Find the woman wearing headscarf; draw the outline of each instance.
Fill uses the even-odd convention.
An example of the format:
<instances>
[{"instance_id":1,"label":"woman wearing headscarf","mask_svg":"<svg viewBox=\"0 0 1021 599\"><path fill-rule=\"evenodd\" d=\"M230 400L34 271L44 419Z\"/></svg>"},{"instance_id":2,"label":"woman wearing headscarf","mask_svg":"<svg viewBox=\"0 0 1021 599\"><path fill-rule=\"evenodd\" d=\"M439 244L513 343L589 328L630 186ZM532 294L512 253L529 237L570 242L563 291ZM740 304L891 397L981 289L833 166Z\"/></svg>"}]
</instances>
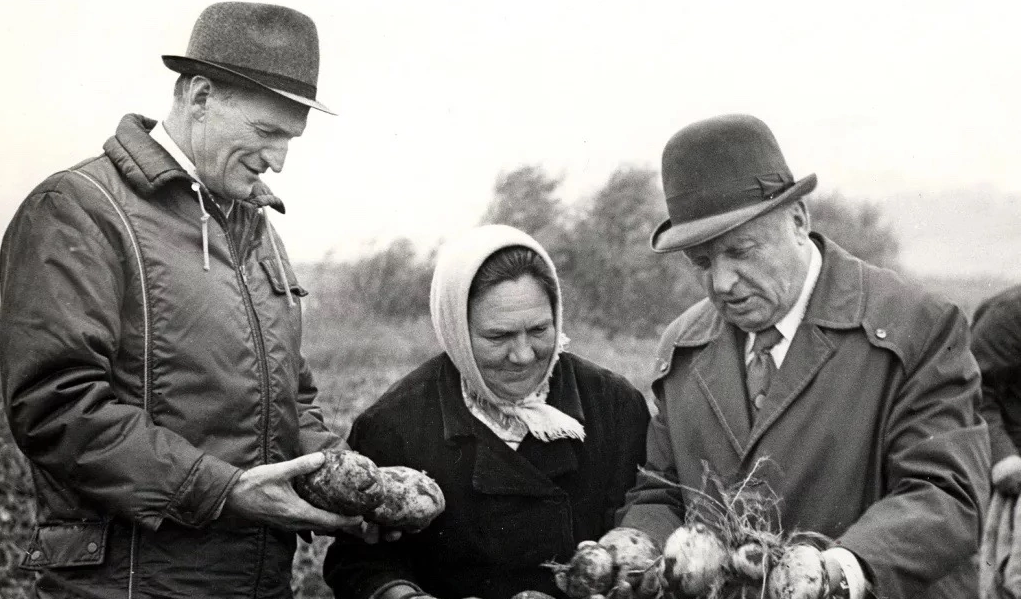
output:
<instances>
[{"instance_id":1,"label":"woman wearing headscarf","mask_svg":"<svg viewBox=\"0 0 1021 599\"><path fill-rule=\"evenodd\" d=\"M649 415L643 396L624 378L564 350L561 294L554 265L547 253L531 236L509 226L493 225L476 228L441 248L432 283L430 301L432 321L443 351L400 380L354 422L349 445L382 466L402 465L426 471L442 487L447 509L422 532L403 535L398 541L367 545L354 539L338 538L326 556L323 574L338 598L409 599L413 597L508 599L521 590L537 590L561 597L546 561L568 562L580 540L597 539L612 527L614 516L645 457L645 436Z\"/></svg>"}]
</instances>

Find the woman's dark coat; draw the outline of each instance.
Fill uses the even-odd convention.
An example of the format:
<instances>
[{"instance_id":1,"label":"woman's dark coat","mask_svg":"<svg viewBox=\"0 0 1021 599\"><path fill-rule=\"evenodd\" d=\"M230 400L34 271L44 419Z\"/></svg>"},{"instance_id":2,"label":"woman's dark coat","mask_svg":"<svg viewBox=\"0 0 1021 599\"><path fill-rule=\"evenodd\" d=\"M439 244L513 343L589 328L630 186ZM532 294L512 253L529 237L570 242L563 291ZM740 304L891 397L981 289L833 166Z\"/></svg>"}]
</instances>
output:
<instances>
[{"instance_id":1,"label":"woman's dark coat","mask_svg":"<svg viewBox=\"0 0 1021 599\"><path fill-rule=\"evenodd\" d=\"M368 597L389 582L404 579L441 599L475 597L505 599L527 588L559 596L550 570L541 565L548 561L567 562L581 540L596 539L613 526L613 518L645 457L645 433L650 414L642 395L621 377L569 353L563 353L552 375L548 403L584 424L586 441L564 439L543 443L528 434L515 452L469 412L461 396L460 375L445 353L432 359L397 383L354 423L348 443L381 465L404 465L425 471L440 484L446 499L446 511L421 533L404 535L400 541L367 546L359 541L338 540L329 551L324 564L324 575L339 597L358 599Z\"/></svg>"}]
</instances>

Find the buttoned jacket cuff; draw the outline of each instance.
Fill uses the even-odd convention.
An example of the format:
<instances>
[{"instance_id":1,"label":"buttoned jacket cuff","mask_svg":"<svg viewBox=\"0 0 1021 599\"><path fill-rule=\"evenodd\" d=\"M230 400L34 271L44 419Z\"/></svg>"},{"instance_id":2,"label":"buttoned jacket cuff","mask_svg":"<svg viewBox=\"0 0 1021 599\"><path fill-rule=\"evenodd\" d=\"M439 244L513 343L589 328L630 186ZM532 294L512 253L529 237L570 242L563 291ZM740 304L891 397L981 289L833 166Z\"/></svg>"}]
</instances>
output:
<instances>
[{"instance_id":1,"label":"buttoned jacket cuff","mask_svg":"<svg viewBox=\"0 0 1021 599\"><path fill-rule=\"evenodd\" d=\"M210 454L204 454L195 464L184 482L179 488L167 509L166 516L183 525L196 528L206 525L218 517L226 501L230 491L236 483L243 471Z\"/></svg>"}]
</instances>

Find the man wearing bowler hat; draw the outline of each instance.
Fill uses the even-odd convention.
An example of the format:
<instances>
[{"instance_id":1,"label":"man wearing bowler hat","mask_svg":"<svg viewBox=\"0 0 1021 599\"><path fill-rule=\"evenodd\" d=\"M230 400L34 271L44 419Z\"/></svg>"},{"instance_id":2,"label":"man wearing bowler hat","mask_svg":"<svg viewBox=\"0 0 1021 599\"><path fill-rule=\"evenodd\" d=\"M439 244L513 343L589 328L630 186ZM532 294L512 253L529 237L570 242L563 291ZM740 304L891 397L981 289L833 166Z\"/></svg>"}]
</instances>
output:
<instances>
[{"instance_id":1,"label":"man wearing bowler hat","mask_svg":"<svg viewBox=\"0 0 1021 599\"><path fill-rule=\"evenodd\" d=\"M705 466L729 485L754 475L757 490L772 489L780 498L777 524L785 531L816 531L834 540L819 564L798 575L822 581L823 597L977 597L975 562L983 506L988 498L989 443L985 426L973 410L979 394L979 373L968 348L968 324L958 307L925 294L891 272L860 261L822 235L812 232L804 196L816 186L816 175L794 179L771 132L760 119L732 114L695 123L673 135L663 153L662 175L670 218L652 234L652 248L658 252L684 252L709 296L671 323L661 339L653 388L660 411L648 429L648 462L622 513L622 525L643 529L662 541L679 526L702 485ZM666 556L666 582L674 580L671 569L684 567Z\"/></svg>"},{"instance_id":2,"label":"man wearing bowler hat","mask_svg":"<svg viewBox=\"0 0 1021 599\"><path fill-rule=\"evenodd\" d=\"M298 531L360 531L360 518L346 518L317 509L297 497L289 481L322 465L322 450L343 442L324 425L311 372L300 352L302 288L295 279L282 244L268 221L268 207L283 212L283 204L259 181L262 172L282 170L290 140L303 134L309 109L328 111L316 98L319 57L317 30L310 17L290 9L266 4L222 3L209 6L198 18L185 56L163 56L164 64L179 74L170 111L162 123L129 113L97 156L50 176L28 195L6 231L0 254L0 387L16 442L32 463L38 501L38 528L22 565L42 572L36 589L39 597L290 597L291 564Z\"/></svg>"}]
</instances>

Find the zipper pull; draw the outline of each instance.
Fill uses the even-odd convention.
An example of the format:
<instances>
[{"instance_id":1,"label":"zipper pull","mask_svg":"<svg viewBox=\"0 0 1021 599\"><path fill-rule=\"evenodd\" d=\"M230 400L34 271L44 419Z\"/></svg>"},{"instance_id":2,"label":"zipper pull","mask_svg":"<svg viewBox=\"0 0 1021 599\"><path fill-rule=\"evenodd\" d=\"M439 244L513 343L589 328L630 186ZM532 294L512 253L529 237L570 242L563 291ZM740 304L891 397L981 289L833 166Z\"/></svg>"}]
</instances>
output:
<instances>
[{"instance_id":1,"label":"zipper pull","mask_svg":"<svg viewBox=\"0 0 1021 599\"><path fill-rule=\"evenodd\" d=\"M246 288L249 286L247 268L244 264L240 266L241 277Z\"/></svg>"}]
</instances>

